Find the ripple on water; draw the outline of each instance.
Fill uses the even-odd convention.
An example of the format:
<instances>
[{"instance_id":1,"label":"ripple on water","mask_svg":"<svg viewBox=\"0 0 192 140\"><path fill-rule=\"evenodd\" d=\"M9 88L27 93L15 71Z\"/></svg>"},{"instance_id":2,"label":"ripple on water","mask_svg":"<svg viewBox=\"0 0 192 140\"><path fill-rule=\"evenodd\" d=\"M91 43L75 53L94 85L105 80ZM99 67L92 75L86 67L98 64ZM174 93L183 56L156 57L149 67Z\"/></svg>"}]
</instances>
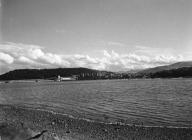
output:
<instances>
[{"instance_id":1,"label":"ripple on water","mask_svg":"<svg viewBox=\"0 0 192 140\"><path fill-rule=\"evenodd\" d=\"M75 115L89 119L104 121L102 120L115 121L120 120L126 122L142 122L149 126L150 124L157 125L182 126L192 126L192 113L191 109L192 105L192 79L182 79L146 79L148 80L141 79L136 80L109 80L87 81L72 81L57 83L53 82L23 83L18 83L0 84L0 103L6 103L23 105L38 108L51 110L62 113L67 113L70 115Z\"/></svg>"}]
</instances>

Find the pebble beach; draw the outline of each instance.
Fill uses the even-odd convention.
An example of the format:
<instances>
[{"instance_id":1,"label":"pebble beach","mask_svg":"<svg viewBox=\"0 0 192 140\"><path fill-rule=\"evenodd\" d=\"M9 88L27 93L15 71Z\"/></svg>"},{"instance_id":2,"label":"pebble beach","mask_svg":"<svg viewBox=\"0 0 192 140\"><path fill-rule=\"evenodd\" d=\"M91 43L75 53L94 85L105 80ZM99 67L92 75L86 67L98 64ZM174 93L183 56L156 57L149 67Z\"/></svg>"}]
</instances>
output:
<instances>
[{"instance_id":1,"label":"pebble beach","mask_svg":"<svg viewBox=\"0 0 192 140\"><path fill-rule=\"evenodd\" d=\"M80 119L71 118L65 115L59 114L55 114L50 112L21 107L17 106L9 105L0 105L0 132L1 140L28 140L32 139L45 140L192 140L192 128L182 128L154 127L150 127L130 125L112 124L108 124L97 122L92 122ZM41 134L42 130L45 132ZM37 138L34 136L39 136Z\"/></svg>"}]
</instances>

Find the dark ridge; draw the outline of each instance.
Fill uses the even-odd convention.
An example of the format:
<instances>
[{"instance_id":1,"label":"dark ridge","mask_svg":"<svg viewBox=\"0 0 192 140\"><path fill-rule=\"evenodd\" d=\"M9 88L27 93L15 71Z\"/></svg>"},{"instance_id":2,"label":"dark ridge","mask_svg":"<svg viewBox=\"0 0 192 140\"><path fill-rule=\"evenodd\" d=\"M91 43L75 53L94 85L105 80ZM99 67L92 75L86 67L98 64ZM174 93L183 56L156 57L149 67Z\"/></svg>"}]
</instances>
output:
<instances>
[{"instance_id":1,"label":"dark ridge","mask_svg":"<svg viewBox=\"0 0 192 140\"><path fill-rule=\"evenodd\" d=\"M168 70L162 70L155 72L151 72L141 73L141 72L136 74L135 77L136 78L182 78L180 77L187 78L191 78L192 76L192 67L183 67L181 68L174 69Z\"/></svg>"},{"instance_id":2,"label":"dark ridge","mask_svg":"<svg viewBox=\"0 0 192 140\"><path fill-rule=\"evenodd\" d=\"M4 74L0 75L0 80L8 81L11 80L16 80L37 79L41 79L52 80L56 79L59 74L62 77L75 77L76 80L87 80L108 79L120 79L141 78L171 78L186 77L184 78L192 77L192 61L187 61L185 62L180 62L169 65L151 68L134 73L122 72L118 72L102 71L79 67L81 68L65 68L45 69L22 69L14 70Z\"/></svg>"},{"instance_id":3,"label":"dark ridge","mask_svg":"<svg viewBox=\"0 0 192 140\"><path fill-rule=\"evenodd\" d=\"M162 66L155 67L153 68L149 68L141 71L138 73L154 73L166 70L170 70L177 69L185 67L192 67L192 61L184 61L182 62L178 62L173 64Z\"/></svg>"},{"instance_id":4,"label":"dark ridge","mask_svg":"<svg viewBox=\"0 0 192 140\"><path fill-rule=\"evenodd\" d=\"M112 76L113 72L103 71L95 70L93 69L83 68L79 67L81 68L65 68L47 69L22 69L14 70L4 74L0 75L0 80L17 80L34 79L50 79L50 80L55 78L59 75L63 77L68 77L75 76L79 79L77 80L84 80L99 79L103 79L108 78L111 74Z\"/></svg>"}]
</instances>

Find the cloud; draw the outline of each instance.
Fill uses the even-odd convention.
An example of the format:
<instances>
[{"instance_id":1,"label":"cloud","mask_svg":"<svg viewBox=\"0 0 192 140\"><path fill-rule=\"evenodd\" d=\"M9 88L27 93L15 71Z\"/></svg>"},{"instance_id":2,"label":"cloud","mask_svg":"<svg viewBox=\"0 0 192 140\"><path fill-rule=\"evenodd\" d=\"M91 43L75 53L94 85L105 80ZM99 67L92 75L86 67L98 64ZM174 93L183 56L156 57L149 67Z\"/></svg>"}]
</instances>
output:
<instances>
[{"instance_id":1,"label":"cloud","mask_svg":"<svg viewBox=\"0 0 192 140\"><path fill-rule=\"evenodd\" d=\"M178 61L182 61L183 59L183 57L181 56L176 56L162 55L154 56L154 57L143 55L139 55L134 53L126 54L119 54L113 51L111 53L105 50L104 51L104 56L105 56L102 61L105 65L105 69L110 70L124 70L137 69L141 69L146 68L153 67L157 66L170 64Z\"/></svg>"},{"instance_id":2,"label":"cloud","mask_svg":"<svg viewBox=\"0 0 192 140\"><path fill-rule=\"evenodd\" d=\"M8 54L1 52L0 53L0 61L4 62L5 63L9 64L13 63L14 59L13 57Z\"/></svg>"},{"instance_id":3,"label":"cloud","mask_svg":"<svg viewBox=\"0 0 192 140\"><path fill-rule=\"evenodd\" d=\"M163 48L153 47L141 46L137 46L136 45L135 50L134 52L138 54L143 54L151 56L160 55L160 54L167 55L171 55L176 51L174 49L170 48L165 48L161 49Z\"/></svg>"},{"instance_id":4,"label":"cloud","mask_svg":"<svg viewBox=\"0 0 192 140\"><path fill-rule=\"evenodd\" d=\"M107 45L112 46L116 46L125 47L127 45L120 42L110 41L109 42L108 40Z\"/></svg>"},{"instance_id":5,"label":"cloud","mask_svg":"<svg viewBox=\"0 0 192 140\"><path fill-rule=\"evenodd\" d=\"M92 40L84 42L84 45L87 46L93 46L99 48L120 48L118 47L124 48L128 46L128 45L123 43L119 41L114 41L106 40L98 39L94 39L96 40Z\"/></svg>"},{"instance_id":6,"label":"cloud","mask_svg":"<svg viewBox=\"0 0 192 140\"><path fill-rule=\"evenodd\" d=\"M166 55L158 53L154 53L154 56L145 54L147 53L140 54L139 52L131 53L120 54L114 51L108 51L106 50L100 51L104 54L100 57L92 57L88 55L75 54L73 55L63 55L47 52L46 52L45 48L37 45L20 44L12 43L5 44L0 44L0 73L7 72L9 70L27 68L47 68L70 67L84 67L102 70L118 71L134 69L139 69L152 67L162 65L168 64L183 60L183 58L180 54L179 56ZM136 49L146 50L150 48L140 48L142 47Z\"/></svg>"},{"instance_id":7,"label":"cloud","mask_svg":"<svg viewBox=\"0 0 192 140\"><path fill-rule=\"evenodd\" d=\"M33 64L34 62L34 61L24 56L20 56L18 59L19 62L29 64Z\"/></svg>"}]
</instances>

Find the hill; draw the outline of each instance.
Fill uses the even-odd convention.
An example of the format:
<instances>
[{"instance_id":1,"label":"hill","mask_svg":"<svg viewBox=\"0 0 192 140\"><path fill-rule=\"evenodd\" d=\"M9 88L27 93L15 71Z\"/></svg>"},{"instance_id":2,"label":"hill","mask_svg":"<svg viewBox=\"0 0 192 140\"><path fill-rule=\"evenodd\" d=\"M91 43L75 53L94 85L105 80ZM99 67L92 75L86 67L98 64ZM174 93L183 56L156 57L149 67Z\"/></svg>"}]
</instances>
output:
<instances>
[{"instance_id":1,"label":"hill","mask_svg":"<svg viewBox=\"0 0 192 140\"><path fill-rule=\"evenodd\" d=\"M85 68L57 68L55 69L22 69L14 70L4 74L0 75L0 80L16 80L33 79L51 79L58 76L59 75L63 77L76 76L81 80L86 79L99 79L104 78L108 75L111 75L112 73L113 72L102 71Z\"/></svg>"},{"instance_id":2,"label":"hill","mask_svg":"<svg viewBox=\"0 0 192 140\"><path fill-rule=\"evenodd\" d=\"M22 69L14 70L4 74L0 75L0 80L16 80L37 79L54 79L59 75L62 77L69 77L74 76L79 80L86 80L107 79L120 79L141 78L166 78L187 77L192 77L192 61L188 61L186 62L180 62L169 65L156 67L144 70L137 72L117 72L101 71L92 69L84 68L66 68L46 69Z\"/></svg>"},{"instance_id":3,"label":"hill","mask_svg":"<svg viewBox=\"0 0 192 140\"><path fill-rule=\"evenodd\" d=\"M180 62L169 65L156 67L143 70L135 74L135 78L169 78L186 77L192 77L192 61L186 61L184 62Z\"/></svg>"},{"instance_id":4,"label":"hill","mask_svg":"<svg viewBox=\"0 0 192 140\"><path fill-rule=\"evenodd\" d=\"M192 67L192 61L186 61L182 62L178 62L170 65L160 66L156 67L143 70L137 73L140 74L147 74L154 73L162 71L169 70L177 69L187 67Z\"/></svg>"},{"instance_id":5,"label":"hill","mask_svg":"<svg viewBox=\"0 0 192 140\"><path fill-rule=\"evenodd\" d=\"M154 78L177 78L181 77L186 78L191 78L192 76L192 67L184 67L180 68L168 70L165 70L154 73L150 73L147 77Z\"/></svg>"}]
</instances>

